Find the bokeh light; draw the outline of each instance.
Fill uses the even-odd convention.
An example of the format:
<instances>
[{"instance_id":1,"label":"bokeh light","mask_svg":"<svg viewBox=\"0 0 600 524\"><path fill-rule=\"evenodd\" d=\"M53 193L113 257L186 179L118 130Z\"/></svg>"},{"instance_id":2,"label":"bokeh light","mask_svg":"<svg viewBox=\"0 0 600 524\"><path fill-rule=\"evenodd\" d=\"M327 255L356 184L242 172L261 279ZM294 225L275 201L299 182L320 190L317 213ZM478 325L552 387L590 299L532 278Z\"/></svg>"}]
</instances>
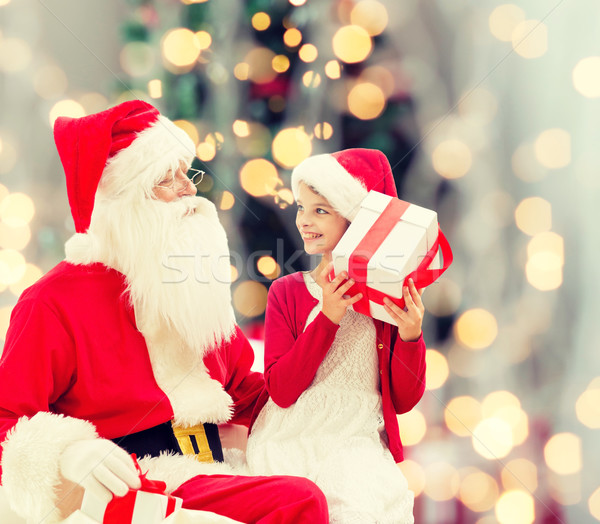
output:
<instances>
[{"instance_id":1,"label":"bokeh light","mask_svg":"<svg viewBox=\"0 0 600 524\"><path fill-rule=\"evenodd\" d=\"M432 160L433 166L436 172L445 178L452 179L463 177L470 170L472 163L472 153L468 146L462 141L455 139L449 139L442 142L436 146L432 153Z\"/></svg>"},{"instance_id":2,"label":"bokeh light","mask_svg":"<svg viewBox=\"0 0 600 524\"><path fill-rule=\"evenodd\" d=\"M546 200L540 197L530 197L522 200L518 205L515 211L515 221L518 228L526 234L532 236L536 235L542 232L549 231L552 226L552 212L550 203Z\"/></svg>"},{"instance_id":3,"label":"bokeh light","mask_svg":"<svg viewBox=\"0 0 600 524\"><path fill-rule=\"evenodd\" d=\"M493 343L497 336L498 332L498 326L495 317L487 310L480 308L476 308L465 311L457 320L455 324L455 334L457 339L468 348L477 350L488 347Z\"/></svg>"},{"instance_id":4,"label":"bokeh light","mask_svg":"<svg viewBox=\"0 0 600 524\"><path fill-rule=\"evenodd\" d=\"M194 142L195 146L198 146L200 139L197 127L191 122L187 120L174 120L173 122L176 126L185 131L192 141Z\"/></svg>"},{"instance_id":5,"label":"bokeh light","mask_svg":"<svg viewBox=\"0 0 600 524\"><path fill-rule=\"evenodd\" d=\"M68 80L66 74L60 67L49 64L38 69L33 78L35 92L42 98L49 100L62 96L66 92L68 85Z\"/></svg>"},{"instance_id":6,"label":"bokeh light","mask_svg":"<svg viewBox=\"0 0 600 524\"><path fill-rule=\"evenodd\" d=\"M580 60L573 69L572 76L573 85L579 93L588 98L600 98L600 56L591 56Z\"/></svg>"},{"instance_id":7,"label":"bokeh light","mask_svg":"<svg viewBox=\"0 0 600 524\"><path fill-rule=\"evenodd\" d=\"M10 193L0 201L0 218L6 226L17 228L29 224L35 214L35 207L31 198L27 195L23 193Z\"/></svg>"},{"instance_id":8,"label":"bokeh light","mask_svg":"<svg viewBox=\"0 0 600 524\"><path fill-rule=\"evenodd\" d=\"M388 23L388 15L386 7L377 0L360 0L352 9L350 16L351 24L364 28L370 36L375 36L381 34L385 29Z\"/></svg>"},{"instance_id":9,"label":"bokeh light","mask_svg":"<svg viewBox=\"0 0 600 524\"><path fill-rule=\"evenodd\" d=\"M533 494L538 489L538 475L537 466L529 460L524 458L518 458L510 461L502 468L501 477L503 487L506 491L518 489L523 489Z\"/></svg>"},{"instance_id":10,"label":"bokeh light","mask_svg":"<svg viewBox=\"0 0 600 524\"><path fill-rule=\"evenodd\" d=\"M513 447L513 440L511 428L509 424L503 420L495 417L485 418L473 430L472 442L474 450L483 457L489 460L495 460L507 456Z\"/></svg>"},{"instance_id":11,"label":"bokeh light","mask_svg":"<svg viewBox=\"0 0 600 524\"><path fill-rule=\"evenodd\" d=\"M502 41L511 42L513 32L518 25L525 20L525 13L521 8L513 4L504 4L495 8L490 14L488 22L490 30L493 36Z\"/></svg>"},{"instance_id":12,"label":"bokeh light","mask_svg":"<svg viewBox=\"0 0 600 524\"><path fill-rule=\"evenodd\" d=\"M340 78L341 74L341 68L339 62L336 60L331 60L326 63L325 68L325 74L331 79L336 79Z\"/></svg>"},{"instance_id":13,"label":"bokeh light","mask_svg":"<svg viewBox=\"0 0 600 524\"><path fill-rule=\"evenodd\" d=\"M534 182L542 180L548 175L548 169L541 164L537 158L533 144L527 143L521 143L515 150L511 158L511 166L516 176L522 180L528 182Z\"/></svg>"},{"instance_id":14,"label":"bokeh light","mask_svg":"<svg viewBox=\"0 0 600 524\"><path fill-rule=\"evenodd\" d=\"M302 82L306 87L317 88L321 83L321 78L320 74L313 71L308 71L303 74L302 78Z\"/></svg>"},{"instance_id":15,"label":"bokeh light","mask_svg":"<svg viewBox=\"0 0 600 524\"><path fill-rule=\"evenodd\" d=\"M321 122L314 125L314 133L316 138L324 140L327 140L331 138L333 134L333 128L331 124L327 122Z\"/></svg>"},{"instance_id":16,"label":"bokeh light","mask_svg":"<svg viewBox=\"0 0 600 524\"><path fill-rule=\"evenodd\" d=\"M471 436L476 427L482 419L482 409L480 403L474 398L470 396L460 396L452 399L448 404L444 410L444 419L448 429L458 436Z\"/></svg>"},{"instance_id":17,"label":"bokeh light","mask_svg":"<svg viewBox=\"0 0 600 524\"><path fill-rule=\"evenodd\" d=\"M499 493L498 485L495 479L487 473L480 471L476 471L465 476L460 485L459 497L463 504L473 511L478 512L484 512L493 508L498 497Z\"/></svg>"},{"instance_id":18,"label":"bokeh light","mask_svg":"<svg viewBox=\"0 0 600 524\"><path fill-rule=\"evenodd\" d=\"M265 12L258 12L253 15L251 19L251 23L254 29L258 31L263 31L267 29L271 24L271 19L269 15Z\"/></svg>"},{"instance_id":19,"label":"bokeh light","mask_svg":"<svg viewBox=\"0 0 600 524\"><path fill-rule=\"evenodd\" d=\"M148 82L148 93L151 98L156 99L161 98L163 94L162 89L162 81L158 79L153 79Z\"/></svg>"},{"instance_id":20,"label":"bokeh light","mask_svg":"<svg viewBox=\"0 0 600 524\"><path fill-rule=\"evenodd\" d=\"M536 140L534 144L535 155L540 164L550 169L558 169L567 166L571 161L571 139L570 135L567 131L560 129L550 129L541 133Z\"/></svg>"},{"instance_id":21,"label":"bokeh light","mask_svg":"<svg viewBox=\"0 0 600 524\"><path fill-rule=\"evenodd\" d=\"M354 86L350 91L348 95L348 106L349 110L353 115L362 120L369 120L377 118L384 110L386 103L385 95L381 89L374 84L367 82L361 82Z\"/></svg>"},{"instance_id":22,"label":"bokeh light","mask_svg":"<svg viewBox=\"0 0 600 524\"><path fill-rule=\"evenodd\" d=\"M283 55L276 55L272 61L272 69L278 73L282 73L288 70L290 66L290 62L287 56Z\"/></svg>"},{"instance_id":23,"label":"bokeh light","mask_svg":"<svg viewBox=\"0 0 600 524\"><path fill-rule=\"evenodd\" d=\"M24 249L28 244L31 238L31 231L28 225L10 226L4 222L0 222L0 248L18 250ZM1 203L0 208L1 210Z\"/></svg>"},{"instance_id":24,"label":"bokeh light","mask_svg":"<svg viewBox=\"0 0 600 524\"><path fill-rule=\"evenodd\" d=\"M195 34L190 30L186 28L176 28L166 32L162 39L161 43L162 53L167 63L166 65L170 64L178 68L187 68L195 63L200 55L201 49ZM173 72L181 72L177 69L169 69Z\"/></svg>"},{"instance_id":25,"label":"bokeh light","mask_svg":"<svg viewBox=\"0 0 600 524\"><path fill-rule=\"evenodd\" d=\"M273 140L272 147L272 152L274 160L281 166L288 169L293 168L312 153L312 143L310 138L303 129L295 128L288 128L280 131Z\"/></svg>"},{"instance_id":26,"label":"bokeh light","mask_svg":"<svg viewBox=\"0 0 600 524\"><path fill-rule=\"evenodd\" d=\"M460 485L460 477L457 471L451 464L444 462L435 462L425 467L425 471L426 481L424 491L427 496L436 501L444 501L452 499L458 492Z\"/></svg>"},{"instance_id":27,"label":"bokeh light","mask_svg":"<svg viewBox=\"0 0 600 524\"><path fill-rule=\"evenodd\" d=\"M400 434L403 445L408 446L416 445L422 440L426 433L427 425L425 418L421 412L418 409L414 408L406 414L397 415L400 430Z\"/></svg>"},{"instance_id":28,"label":"bokeh light","mask_svg":"<svg viewBox=\"0 0 600 524\"><path fill-rule=\"evenodd\" d=\"M498 500L495 507L495 514L500 524L532 524L535 520L535 510L533 497L527 492L520 490L511 490L503 493Z\"/></svg>"},{"instance_id":29,"label":"bokeh light","mask_svg":"<svg viewBox=\"0 0 600 524\"><path fill-rule=\"evenodd\" d=\"M296 28L289 28L284 32L283 38L285 45L291 48L297 47L301 43L302 39L302 33Z\"/></svg>"},{"instance_id":30,"label":"bokeh light","mask_svg":"<svg viewBox=\"0 0 600 524\"><path fill-rule=\"evenodd\" d=\"M600 428L600 378L591 384L590 384L586 390L578 397L575 406L577 418L583 424L589 428L596 429Z\"/></svg>"},{"instance_id":31,"label":"bokeh light","mask_svg":"<svg viewBox=\"0 0 600 524\"><path fill-rule=\"evenodd\" d=\"M255 47L248 52L243 61L248 64L248 79L249 79L256 83L262 84L270 82L275 79L277 73L273 68L273 61L276 55L273 51L265 47Z\"/></svg>"},{"instance_id":32,"label":"bokeh light","mask_svg":"<svg viewBox=\"0 0 600 524\"><path fill-rule=\"evenodd\" d=\"M243 189L252 196L259 197L272 194L277 186L280 182L276 167L270 161L263 159L252 159L245 163L240 170L240 182Z\"/></svg>"},{"instance_id":33,"label":"bokeh light","mask_svg":"<svg viewBox=\"0 0 600 524\"><path fill-rule=\"evenodd\" d=\"M414 493L415 497L417 497L423 493L426 480L424 469L419 463L409 459L405 459L404 461L398 464L398 466L403 473L407 481L409 489Z\"/></svg>"},{"instance_id":34,"label":"bokeh light","mask_svg":"<svg viewBox=\"0 0 600 524\"><path fill-rule=\"evenodd\" d=\"M263 256L258 259L257 263L257 267L260 272L266 277L272 280L278 277L281 273L281 269L279 265L272 256Z\"/></svg>"},{"instance_id":35,"label":"bokeh light","mask_svg":"<svg viewBox=\"0 0 600 524\"><path fill-rule=\"evenodd\" d=\"M76 118L86 116L85 110L81 104L73 100L65 99L54 104L49 113L49 123L52 128L56 119L61 116Z\"/></svg>"},{"instance_id":36,"label":"bokeh light","mask_svg":"<svg viewBox=\"0 0 600 524\"><path fill-rule=\"evenodd\" d=\"M212 42L212 38L211 34L206 31L198 31L195 33L196 41L201 51L209 48Z\"/></svg>"},{"instance_id":37,"label":"bokeh light","mask_svg":"<svg viewBox=\"0 0 600 524\"><path fill-rule=\"evenodd\" d=\"M426 390L434 390L443 386L448 378L449 374L449 366L446 357L438 351L434 349L426 349Z\"/></svg>"},{"instance_id":38,"label":"bokeh light","mask_svg":"<svg viewBox=\"0 0 600 524\"><path fill-rule=\"evenodd\" d=\"M547 466L553 471L561 475L568 475L576 473L580 471L582 467L582 452L581 437L572 433L566 432L553 435L548 441L544 448L544 456Z\"/></svg>"},{"instance_id":39,"label":"bokeh light","mask_svg":"<svg viewBox=\"0 0 600 524\"><path fill-rule=\"evenodd\" d=\"M231 192L227 191L223 191L219 205L219 209L224 210L228 210L232 208L234 206L235 202L235 197Z\"/></svg>"},{"instance_id":40,"label":"bokeh light","mask_svg":"<svg viewBox=\"0 0 600 524\"><path fill-rule=\"evenodd\" d=\"M18 251L11 249L2 249L0 252L0 284L6 286L17 283L24 276L26 269L26 261L23 255Z\"/></svg>"},{"instance_id":41,"label":"bokeh light","mask_svg":"<svg viewBox=\"0 0 600 524\"><path fill-rule=\"evenodd\" d=\"M28 262L25 266L25 269L20 279L15 282L10 284L9 287L11 293L17 297L27 288L34 284L43 274L41 269L37 266Z\"/></svg>"},{"instance_id":42,"label":"bokeh light","mask_svg":"<svg viewBox=\"0 0 600 524\"><path fill-rule=\"evenodd\" d=\"M309 63L313 62L317 59L318 55L318 51L317 47L312 44L305 44L299 49L298 54L299 58L304 62Z\"/></svg>"},{"instance_id":43,"label":"bokeh light","mask_svg":"<svg viewBox=\"0 0 600 524\"><path fill-rule=\"evenodd\" d=\"M348 63L356 63L364 60L372 53L372 42L368 32L363 27L355 25L348 25L340 28L333 37L332 43L334 54L342 61Z\"/></svg>"},{"instance_id":44,"label":"bokeh light","mask_svg":"<svg viewBox=\"0 0 600 524\"><path fill-rule=\"evenodd\" d=\"M233 305L237 312L246 317L256 317L262 315L265 311L267 299L267 288L262 284L255 281L245 281L238 284L233 293Z\"/></svg>"},{"instance_id":45,"label":"bokeh light","mask_svg":"<svg viewBox=\"0 0 600 524\"><path fill-rule=\"evenodd\" d=\"M590 496L588 500L588 507L591 515L600 522L600 487L598 487Z\"/></svg>"},{"instance_id":46,"label":"bokeh light","mask_svg":"<svg viewBox=\"0 0 600 524\"><path fill-rule=\"evenodd\" d=\"M196 149L196 153L198 157L201 161L206 162L210 161L214 159L216 155L217 149L215 144L208 141L203 142L199 143Z\"/></svg>"},{"instance_id":47,"label":"bokeh light","mask_svg":"<svg viewBox=\"0 0 600 524\"><path fill-rule=\"evenodd\" d=\"M517 24L511 36L514 51L524 58L532 59L542 56L546 53L548 46L548 32L547 27L544 23L537 20L526 20Z\"/></svg>"},{"instance_id":48,"label":"bokeh light","mask_svg":"<svg viewBox=\"0 0 600 524\"><path fill-rule=\"evenodd\" d=\"M33 55L30 45L23 39L11 37L0 37L1 38L0 53L0 71L7 73L14 73L25 70L29 66L32 61Z\"/></svg>"}]
</instances>

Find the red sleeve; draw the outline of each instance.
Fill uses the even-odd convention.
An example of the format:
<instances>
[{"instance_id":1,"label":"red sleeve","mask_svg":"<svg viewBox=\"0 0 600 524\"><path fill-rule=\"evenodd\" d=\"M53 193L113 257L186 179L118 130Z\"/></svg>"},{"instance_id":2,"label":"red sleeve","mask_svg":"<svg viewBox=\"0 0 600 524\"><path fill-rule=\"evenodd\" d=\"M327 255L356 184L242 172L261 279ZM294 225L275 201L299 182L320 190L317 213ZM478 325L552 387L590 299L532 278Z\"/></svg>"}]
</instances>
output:
<instances>
[{"instance_id":1,"label":"red sleeve","mask_svg":"<svg viewBox=\"0 0 600 524\"><path fill-rule=\"evenodd\" d=\"M422 333L417 341L405 342L397 335L397 329L393 326L395 338L391 355L391 371L390 390L393 403L397 413L405 413L411 410L421 399L425 390L425 378L426 364L425 360L426 348Z\"/></svg>"},{"instance_id":2,"label":"red sleeve","mask_svg":"<svg viewBox=\"0 0 600 524\"><path fill-rule=\"evenodd\" d=\"M248 426L256 402L264 387L264 381L262 373L251 371L254 358L254 352L250 344L240 328L236 326L236 333L229 344L227 355L228 368L225 389L230 395L234 402L234 415L230 423Z\"/></svg>"},{"instance_id":3,"label":"red sleeve","mask_svg":"<svg viewBox=\"0 0 600 524\"><path fill-rule=\"evenodd\" d=\"M21 416L32 416L41 411L45 412L52 411L52 405L68 388L74 380L76 360L72 341L55 312L42 302L31 300L25 300L17 303L11 315L11 320L0 361L0 444L4 441L8 432Z\"/></svg>"},{"instance_id":4,"label":"red sleeve","mask_svg":"<svg viewBox=\"0 0 600 524\"><path fill-rule=\"evenodd\" d=\"M283 285L276 281L269 290L265 323L265 382L268 393L278 406L285 408L293 404L312 382L321 363L332 344L339 326L331 322L321 311L303 333L296 334L302 327L295 325L296 319L292 318L284 300L295 298L286 296L283 291Z\"/></svg>"}]
</instances>

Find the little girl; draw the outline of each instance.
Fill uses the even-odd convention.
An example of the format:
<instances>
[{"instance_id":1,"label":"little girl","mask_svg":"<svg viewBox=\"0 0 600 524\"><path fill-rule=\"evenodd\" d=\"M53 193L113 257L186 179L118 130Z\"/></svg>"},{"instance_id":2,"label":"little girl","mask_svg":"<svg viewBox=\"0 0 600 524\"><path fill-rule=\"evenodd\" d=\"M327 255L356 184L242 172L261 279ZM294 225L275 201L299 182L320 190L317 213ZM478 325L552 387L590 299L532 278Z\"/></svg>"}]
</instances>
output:
<instances>
[{"instance_id":1,"label":"little girl","mask_svg":"<svg viewBox=\"0 0 600 524\"><path fill-rule=\"evenodd\" d=\"M355 312L350 306L360 299L360 294L350 298L345 294L354 283L344 272L329 281L333 249L358 211L360 202L371 189L393 196L397 195L389 163L382 153L376 150L351 149L332 154L316 155L305 160L292 172L292 186L298 206L296 222L307 253L323 255L319 264L313 271L288 275L274 282L269 291L266 315L265 356L265 379L268 399L254 422L247 446L247 459L251 474L284 474L308 477L326 494L332 523L413 523L413 494L397 464L403 457L396 414L409 411L421 399L425 385L425 346L421 333L424 308L418 291L412 282L404 289L405 311L386 298L386 310L397 323L397 327Z\"/></svg>"}]
</instances>

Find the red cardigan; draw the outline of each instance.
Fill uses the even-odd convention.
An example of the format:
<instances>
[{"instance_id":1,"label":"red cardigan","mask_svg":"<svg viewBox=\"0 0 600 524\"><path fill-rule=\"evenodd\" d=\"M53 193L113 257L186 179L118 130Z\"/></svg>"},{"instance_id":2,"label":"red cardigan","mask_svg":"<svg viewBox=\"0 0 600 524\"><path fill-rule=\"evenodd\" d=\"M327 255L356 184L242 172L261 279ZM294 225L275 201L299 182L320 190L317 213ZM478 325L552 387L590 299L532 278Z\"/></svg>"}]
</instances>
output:
<instances>
[{"instance_id":1,"label":"red cardigan","mask_svg":"<svg viewBox=\"0 0 600 524\"><path fill-rule=\"evenodd\" d=\"M320 365L332 344L339 326L332 322L320 311L310 326L303 332L308 316L319 302L310 293L305 284L302 273L298 272L274 281L269 290L265 326L265 381L266 389L258 403L254 419L270 395L277 405L284 408L292 405L311 384ZM388 438L389 449L397 463L403 461L403 453L396 414L408 412L419 402L425 390L425 358L426 348L422 336L415 342L404 342L399 338L397 326L375 320L384 422Z\"/></svg>"}]
</instances>

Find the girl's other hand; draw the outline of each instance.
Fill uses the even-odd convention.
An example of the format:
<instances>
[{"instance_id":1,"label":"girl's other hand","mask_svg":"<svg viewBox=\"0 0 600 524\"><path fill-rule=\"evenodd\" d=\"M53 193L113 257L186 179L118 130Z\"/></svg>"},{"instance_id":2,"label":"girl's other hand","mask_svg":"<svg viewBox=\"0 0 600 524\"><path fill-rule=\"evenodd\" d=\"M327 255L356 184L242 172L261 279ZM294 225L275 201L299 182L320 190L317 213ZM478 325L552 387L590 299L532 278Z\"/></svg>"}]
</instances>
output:
<instances>
[{"instance_id":1,"label":"girl's other hand","mask_svg":"<svg viewBox=\"0 0 600 524\"><path fill-rule=\"evenodd\" d=\"M361 292L352 297L344 297L344 295L356 282L352 279L348 279L348 275L344 270L331 281L329 281L329 274L334 266L332 261L317 275L316 281L323 290L323 302L322 311L324 315L336 324L340 323L348 307L359 301L363 297Z\"/></svg>"},{"instance_id":2,"label":"girl's other hand","mask_svg":"<svg viewBox=\"0 0 600 524\"><path fill-rule=\"evenodd\" d=\"M424 306L421 299L422 290L417 290L413 280L409 278L409 286L404 286L403 293L403 297L405 301L406 311L397 306L395 303L388 298L384 298L384 307L387 313L391 315L398 325L399 334L402 340L408 342L418 340L421 334L424 311Z\"/></svg>"}]
</instances>

